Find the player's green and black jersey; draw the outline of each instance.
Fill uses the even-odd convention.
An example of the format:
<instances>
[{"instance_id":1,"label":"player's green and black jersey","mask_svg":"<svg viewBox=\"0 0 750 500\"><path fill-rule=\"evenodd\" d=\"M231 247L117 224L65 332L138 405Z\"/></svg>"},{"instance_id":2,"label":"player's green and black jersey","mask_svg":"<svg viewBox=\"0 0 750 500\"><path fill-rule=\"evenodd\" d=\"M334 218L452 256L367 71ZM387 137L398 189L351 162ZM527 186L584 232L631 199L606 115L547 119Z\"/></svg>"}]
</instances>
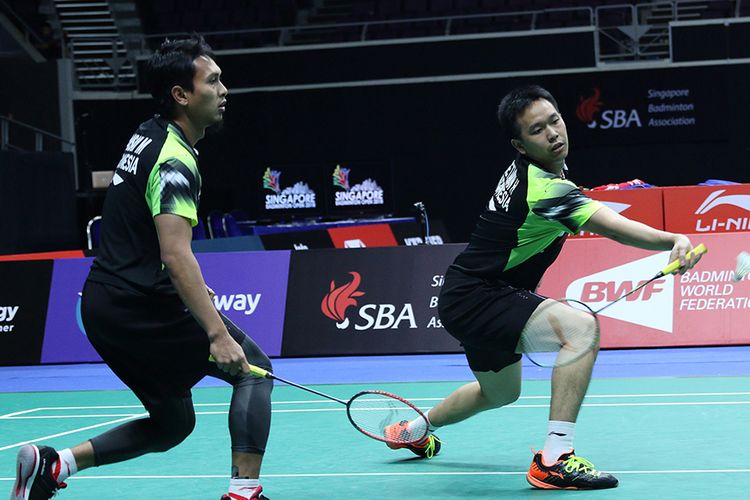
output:
<instances>
[{"instance_id":1,"label":"player's green and black jersey","mask_svg":"<svg viewBox=\"0 0 750 500\"><path fill-rule=\"evenodd\" d=\"M99 250L89 275L90 280L142 293L172 294L176 292L167 273L162 264L154 217L160 214L174 214L187 218L194 227L197 223L197 210L201 185L197 155L176 123L157 116L141 124L126 146L107 192L103 208Z\"/></svg>"},{"instance_id":2,"label":"player's green and black jersey","mask_svg":"<svg viewBox=\"0 0 750 500\"><path fill-rule=\"evenodd\" d=\"M535 165L527 157L519 156L504 172L490 201L481 215L467 247L455 260L451 267L469 275L485 279L504 281L516 287L534 290L546 269L554 262L567 235L576 233L602 205L587 197L571 182Z\"/></svg>"}]
</instances>

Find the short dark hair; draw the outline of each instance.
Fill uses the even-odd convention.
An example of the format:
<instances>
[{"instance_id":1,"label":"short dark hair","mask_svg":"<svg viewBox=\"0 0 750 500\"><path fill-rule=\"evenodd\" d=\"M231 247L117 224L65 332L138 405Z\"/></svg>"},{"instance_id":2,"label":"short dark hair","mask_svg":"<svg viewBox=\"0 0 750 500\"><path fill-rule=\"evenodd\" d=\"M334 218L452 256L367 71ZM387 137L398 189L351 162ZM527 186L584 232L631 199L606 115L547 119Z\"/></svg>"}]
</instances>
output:
<instances>
[{"instance_id":1,"label":"short dark hair","mask_svg":"<svg viewBox=\"0 0 750 500\"><path fill-rule=\"evenodd\" d=\"M202 36L194 33L188 38L176 40L166 39L155 53L149 59L146 66L146 80L150 91L157 104L158 112L168 118L174 118L175 102L171 94L171 90L176 84L188 90L193 91L193 79L195 75L195 69L194 62L196 58L203 56L214 58L211 47L207 44Z\"/></svg>"},{"instance_id":2,"label":"short dark hair","mask_svg":"<svg viewBox=\"0 0 750 500\"><path fill-rule=\"evenodd\" d=\"M521 133L517 119L532 103L540 99L544 99L550 102L559 113L558 104L552 95L545 89L538 85L526 85L511 90L502 100L498 108L497 114L501 127L509 139L518 139Z\"/></svg>"}]
</instances>

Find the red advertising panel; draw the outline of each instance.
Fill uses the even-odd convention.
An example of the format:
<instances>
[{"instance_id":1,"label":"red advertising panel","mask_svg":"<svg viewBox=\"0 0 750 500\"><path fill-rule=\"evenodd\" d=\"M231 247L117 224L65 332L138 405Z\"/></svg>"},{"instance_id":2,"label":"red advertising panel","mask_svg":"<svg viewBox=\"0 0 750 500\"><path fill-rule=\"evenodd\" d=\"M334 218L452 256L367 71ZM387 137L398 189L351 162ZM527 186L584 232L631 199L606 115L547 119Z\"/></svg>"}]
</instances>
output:
<instances>
[{"instance_id":1,"label":"red advertising panel","mask_svg":"<svg viewBox=\"0 0 750 500\"><path fill-rule=\"evenodd\" d=\"M601 191L586 191L585 193L588 197L601 202L613 210L632 220L638 221L658 229L664 229L664 218L662 192L662 188L642 188L636 189ZM598 235L587 232L581 232L574 236L578 238L583 237L597 237Z\"/></svg>"},{"instance_id":2,"label":"red advertising panel","mask_svg":"<svg viewBox=\"0 0 750 500\"><path fill-rule=\"evenodd\" d=\"M693 243L705 242L709 251L695 268L682 276L669 276L656 280L638 292L607 309L601 313L602 347L634 347L750 344L750 330L746 325L750 324L750 284L747 277L739 282L733 282L736 255L750 246L747 236L735 233L725 234L691 235ZM570 241L564 248L558 260L548 271L539 290L541 294L555 298L566 297L580 300L596 310L654 275L668 263L669 252L651 252L621 245L604 238Z\"/></svg>"},{"instance_id":3,"label":"red advertising panel","mask_svg":"<svg viewBox=\"0 0 750 500\"><path fill-rule=\"evenodd\" d=\"M664 188L665 227L667 231L686 233L716 233L746 231L750 231L750 184L740 184L736 185L678 187Z\"/></svg>"},{"instance_id":4,"label":"red advertising panel","mask_svg":"<svg viewBox=\"0 0 750 500\"><path fill-rule=\"evenodd\" d=\"M374 224L370 225L343 227L328 229L332 242L336 248L350 248L373 247L399 246L390 227L388 224Z\"/></svg>"}]
</instances>

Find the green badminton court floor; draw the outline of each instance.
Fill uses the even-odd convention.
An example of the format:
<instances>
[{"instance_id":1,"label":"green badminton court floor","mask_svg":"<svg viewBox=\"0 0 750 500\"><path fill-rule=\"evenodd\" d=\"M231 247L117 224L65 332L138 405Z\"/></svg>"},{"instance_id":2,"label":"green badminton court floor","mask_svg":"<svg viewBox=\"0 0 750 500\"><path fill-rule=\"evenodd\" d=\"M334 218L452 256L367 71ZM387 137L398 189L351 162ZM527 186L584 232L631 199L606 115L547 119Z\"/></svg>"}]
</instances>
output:
<instances>
[{"instance_id":1,"label":"green badminton court floor","mask_svg":"<svg viewBox=\"0 0 750 500\"><path fill-rule=\"evenodd\" d=\"M575 443L578 452L621 480L618 489L593 492L545 491L531 490L524 477L532 456L531 449L543 446L549 399L549 382L540 380L525 380L522 396L515 404L440 430L439 435L444 444L442 452L432 460L419 460L405 450L391 451L383 444L363 437L349 425L342 406L287 386L276 386L273 396L272 430L262 474L265 492L272 500L316 498L338 500L463 498L468 499L576 497L622 499L750 498L750 423L750 377L661 377L594 379L579 419ZM195 431L183 444L168 452L82 472L68 481L69 486L58 498L84 499L219 499L226 490L230 465L229 441L226 423L231 388L195 388L197 423ZM25 443L42 443L60 448L69 446L143 413L142 407L128 390L0 393L0 489L11 490L16 452ZM375 388L395 392L427 409L463 382L440 382L314 385L318 389L344 399L361 390Z\"/></svg>"}]
</instances>

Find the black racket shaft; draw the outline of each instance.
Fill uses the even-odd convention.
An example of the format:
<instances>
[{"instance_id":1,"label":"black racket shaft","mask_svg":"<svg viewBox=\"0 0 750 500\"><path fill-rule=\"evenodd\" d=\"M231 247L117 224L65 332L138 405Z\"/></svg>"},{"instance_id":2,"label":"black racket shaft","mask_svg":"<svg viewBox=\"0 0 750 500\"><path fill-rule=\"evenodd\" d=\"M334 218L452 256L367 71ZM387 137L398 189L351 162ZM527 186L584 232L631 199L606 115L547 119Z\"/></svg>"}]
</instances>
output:
<instances>
[{"instance_id":1,"label":"black racket shaft","mask_svg":"<svg viewBox=\"0 0 750 500\"><path fill-rule=\"evenodd\" d=\"M655 280L677 271L680 266L680 260L674 260L650 279L644 282L618 298L595 311L594 314L597 314L621 300L639 290ZM706 253L707 249L702 242L687 253L686 258L692 258L696 256L700 256Z\"/></svg>"},{"instance_id":2,"label":"black racket shaft","mask_svg":"<svg viewBox=\"0 0 750 500\"><path fill-rule=\"evenodd\" d=\"M254 376L276 380L277 380L286 384L306 391L347 406L348 402L334 397L313 389L298 384L275 375L271 372L256 366L248 363L251 372ZM242 331L235 323L220 311L218 311L223 320L238 330Z\"/></svg>"},{"instance_id":3,"label":"black racket shaft","mask_svg":"<svg viewBox=\"0 0 750 500\"><path fill-rule=\"evenodd\" d=\"M593 310L594 314L598 314L602 311L608 308L621 300L625 298L656 280L664 276L663 272L660 272L652 278L642 283L636 287L627 292L621 296L598 309L594 311Z\"/></svg>"}]
</instances>

